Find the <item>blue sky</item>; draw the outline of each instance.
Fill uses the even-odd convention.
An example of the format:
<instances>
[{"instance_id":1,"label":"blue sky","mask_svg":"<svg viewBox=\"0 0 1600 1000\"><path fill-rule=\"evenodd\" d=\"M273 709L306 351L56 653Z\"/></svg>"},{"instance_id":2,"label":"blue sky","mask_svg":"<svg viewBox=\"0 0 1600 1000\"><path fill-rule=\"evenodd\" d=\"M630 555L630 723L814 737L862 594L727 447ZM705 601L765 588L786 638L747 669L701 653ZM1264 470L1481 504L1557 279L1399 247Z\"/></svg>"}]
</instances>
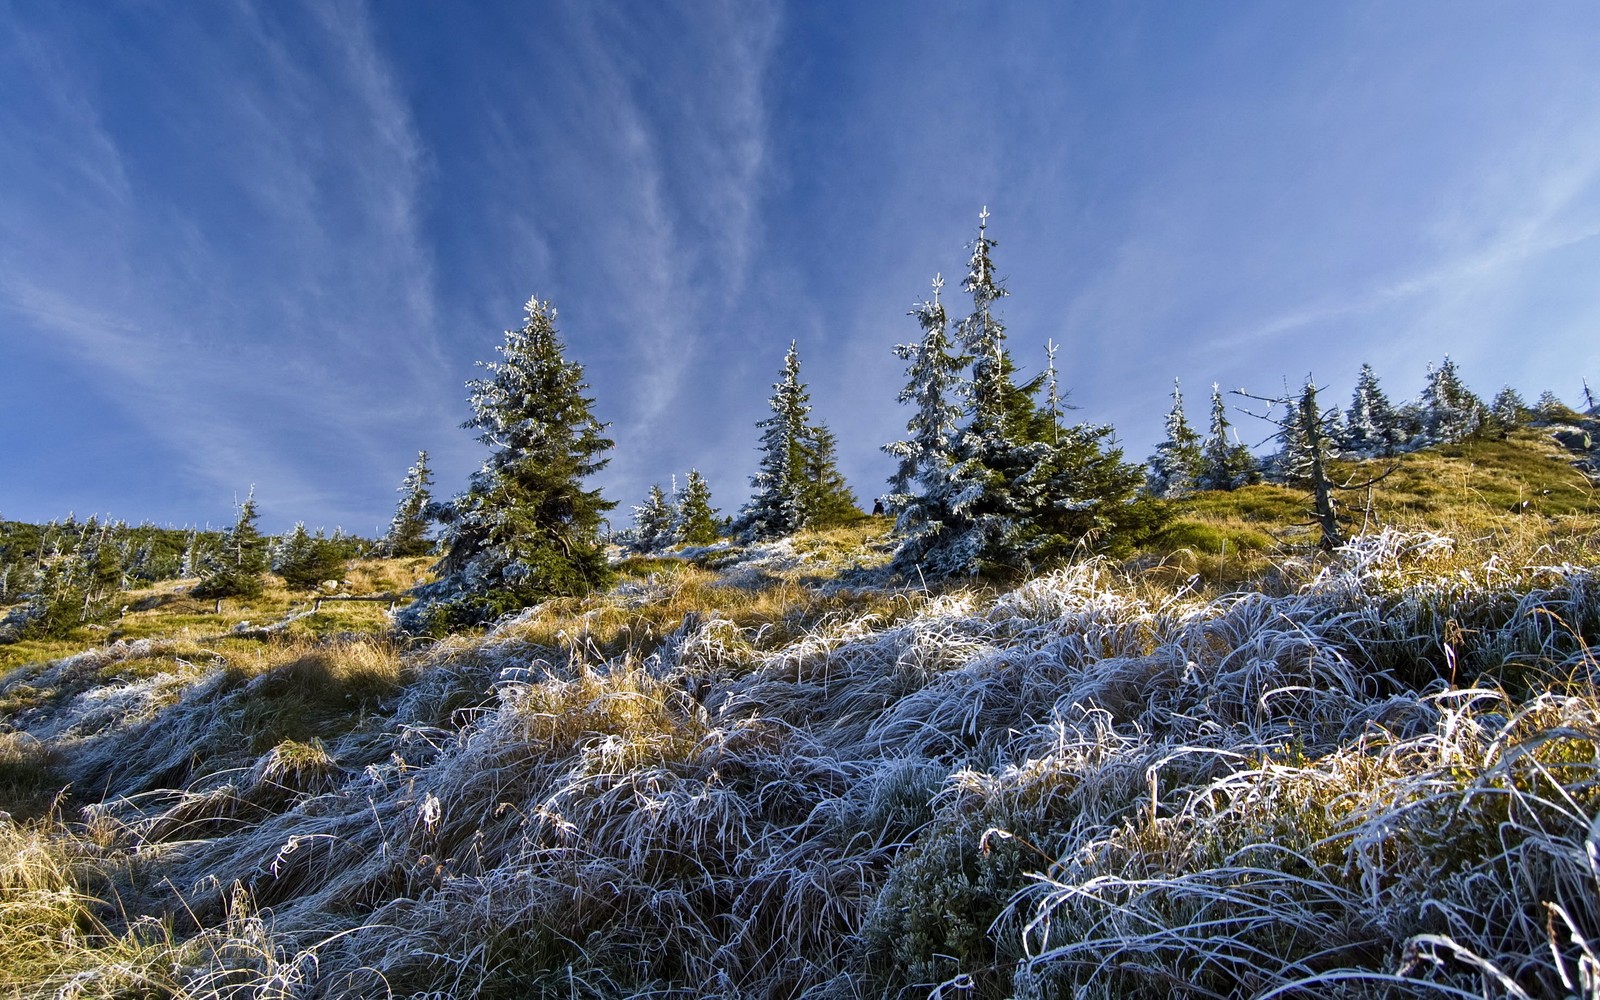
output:
<instances>
[{"instance_id":1,"label":"blue sky","mask_svg":"<svg viewBox=\"0 0 1600 1000\"><path fill-rule=\"evenodd\" d=\"M1473 388L1580 398L1583 375L1600 389L1600 6L1592 3L684 3L178 2L0 3L0 390L0 516L37 521L72 511L176 523L227 523L235 498L254 484L268 531L305 522L371 534L389 520L397 486L419 448L431 452L440 495L459 490L485 453L466 430L465 387L534 294L551 300L618 446L599 482L625 515L651 483L698 466L725 512L746 499L760 418L789 340L797 339L817 414L838 434L843 468L863 500L879 492L891 465L878 447L904 433L895 345L917 335L907 311L942 271L955 289L984 204L1011 294L1001 311L1020 364L1037 371L1051 339L1080 419L1115 425L1130 458L1143 459L1156 441L1175 375L1200 421L1211 382L1271 393L1311 372L1341 400L1366 361L1396 399L1420 390L1425 364L1450 352Z\"/></svg>"}]
</instances>

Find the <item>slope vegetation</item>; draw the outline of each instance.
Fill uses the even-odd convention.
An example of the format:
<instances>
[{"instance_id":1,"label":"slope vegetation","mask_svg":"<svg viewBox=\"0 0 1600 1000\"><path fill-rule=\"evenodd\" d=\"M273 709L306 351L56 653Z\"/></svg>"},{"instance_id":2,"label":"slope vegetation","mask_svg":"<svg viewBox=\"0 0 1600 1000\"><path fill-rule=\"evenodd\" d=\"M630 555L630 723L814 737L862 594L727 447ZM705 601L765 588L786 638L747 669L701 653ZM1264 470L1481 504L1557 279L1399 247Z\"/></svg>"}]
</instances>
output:
<instances>
[{"instance_id":1,"label":"slope vegetation","mask_svg":"<svg viewBox=\"0 0 1600 1000\"><path fill-rule=\"evenodd\" d=\"M1203 497L1183 515L1191 540L1120 563L1088 561L1017 582L931 590L888 577L882 521L747 549L716 547L622 564L623 582L604 595L549 602L478 634L402 649L380 630L246 627L212 635L149 632L15 668L1 681L0 788L13 815L0 823L0 987L18 996L956 997L1590 996L1600 973L1600 662L1600 517L1586 487L1527 512L1481 484L1515 474L1528 492L1571 471L1533 440L1504 445L1532 464L1440 454L1407 456L1443 469L1380 488L1371 530L1329 560L1293 552L1298 495L1266 489ZM1231 538L1250 517L1263 540L1221 559L1197 542L1205 525ZM1402 507L1422 486L1442 486L1426 512Z\"/></svg>"}]
</instances>

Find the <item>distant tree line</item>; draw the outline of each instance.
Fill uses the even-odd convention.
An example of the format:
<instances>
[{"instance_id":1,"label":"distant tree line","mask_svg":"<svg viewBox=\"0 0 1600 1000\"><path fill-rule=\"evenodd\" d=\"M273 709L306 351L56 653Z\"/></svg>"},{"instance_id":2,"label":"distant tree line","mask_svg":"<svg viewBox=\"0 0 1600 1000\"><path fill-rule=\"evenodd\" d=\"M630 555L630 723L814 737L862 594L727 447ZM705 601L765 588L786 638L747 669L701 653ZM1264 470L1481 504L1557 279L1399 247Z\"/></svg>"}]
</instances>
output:
<instances>
[{"instance_id":1,"label":"distant tree line","mask_svg":"<svg viewBox=\"0 0 1600 1000\"><path fill-rule=\"evenodd\" d=\"M813 412L796 342L791 341L758 430L760 455L749 498L732 517L720 517L707 482L694 468L668 491L657 482L633 511L633 527L613 535L606 514L616 506L584 481L606 467L613 443L593 409L582 366L567 358L552 304L533 297L480 378L469 381L470 428L490 451L463 491L444 501L433 499L426 451L407 472L388 532L376 543L296 526L276 539L261 536L253 492L225 532L201 532L72 521L36 527L0 521L0 602L12 605L0 626L0 639L65 628L106 617L118 589L164 579L197 577L196 596L249 597L260 593L268 570L299 590L339 576L351 557L439 555L435 578L399 616L402 629L435 634L496 619L554 596L581 595L612 580L611 543L642 554L730 539L749 544L864 517L837 464L837 438ZM1406 404L1392 404L1370 366L1362 366L1349 407L1321 409L1310 377L1299 392L1264 398L1278 449L1259 459L1234 430L1221 388L1213 383L1205 433L1191 426L1175 379L1163 438L1144 465L1125 461L1110 426L1069 421L1053 342L1047 342L1045 370L1024 378L997 309L1008 292L996 268L986 209L980 216L961 289L971 305L952 321L935 275L931 297L910 309L921 335L893 349L906 366L899 402L910 407L905 438L882 446L897 462L880 506L893 519L894 569L925 579L1028 571L1085 553L1125 553L1158 533L1171 516L1170 502L1201 491L1232 490L1267 481L1311 486L1327 546L1335 534L1326 463L1336 458L1375 458L1486 434L1504 435L1530 421L1576 420L1580 417L1547 391L1531 407L1508 386L1486 404L1467 388L1451 358L1429 367L1422 392Z\"/></svg>"}]
</instances>

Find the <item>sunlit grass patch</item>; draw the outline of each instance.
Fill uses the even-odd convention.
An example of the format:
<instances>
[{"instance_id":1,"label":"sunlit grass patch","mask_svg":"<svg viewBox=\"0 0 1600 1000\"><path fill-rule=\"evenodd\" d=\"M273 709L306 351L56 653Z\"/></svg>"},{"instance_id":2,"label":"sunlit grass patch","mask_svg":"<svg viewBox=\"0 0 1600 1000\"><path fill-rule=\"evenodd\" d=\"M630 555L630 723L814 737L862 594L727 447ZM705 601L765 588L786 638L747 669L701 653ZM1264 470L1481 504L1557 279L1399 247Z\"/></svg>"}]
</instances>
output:
<instances>
[{"instance_id":1,"label":"sunlit grass patch","mask_svg":"<svg viewBox=\"0 0 1600 1000\"><path fill-rule=\"evenodd\" d=\"M59 768L59 761L50 747L26 733L0 732L0 810L18 819L37 817L47 812L51 804L62 792L67 783Z\"/></svg>"},{"instance_id":2,"label":"sunlit grass patch","mask_svg":"<svg viewBox=\"0 0 1600 1000\"><path fill-rule=\"evenodd\" d=\"M244 696L231 724L255 752L262 752L285 740L307 741L344 732L378 709L381 703L399 690L404 678L402 662L395 648L382 639L354 638L319 642L296 640L259 649L257 658L239 657L230 659L225 670L232 684L242 687Z\"/></svg>"}]
</instances>

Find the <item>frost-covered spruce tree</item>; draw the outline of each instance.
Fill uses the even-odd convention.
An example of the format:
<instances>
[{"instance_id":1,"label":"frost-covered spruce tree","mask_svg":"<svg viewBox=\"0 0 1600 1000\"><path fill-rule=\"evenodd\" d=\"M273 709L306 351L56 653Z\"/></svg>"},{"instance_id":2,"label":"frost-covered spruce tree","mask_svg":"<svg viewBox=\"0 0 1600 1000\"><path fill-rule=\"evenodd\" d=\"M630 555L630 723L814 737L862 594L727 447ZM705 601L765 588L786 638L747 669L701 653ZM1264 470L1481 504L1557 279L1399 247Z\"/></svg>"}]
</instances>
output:
<instances>
[{"instance_id":1,"label":"frost-covered spruce tree","mask_svg":"<svg viewBox=\"0 0 1600 1000\"><path fill-rule=\"evenodd\" d=\"M1508 384L1495 396L1490 406L1491 419L1500 436L1504 437L1517 428L1527 423L1531 416L1531 412L1522 397Z\"/></svg>"},{"instance_id":2,"label":"frost-covered spruce tree","mask_svg":"<svg viewBox=\"0 0 1600 1000\"><path fill-rule=\"evenodd\" d=\"M921 554L906 549L896 559L902 566L915 557L918 568L928 575L945 576L974 573L1012 563L1019 537L1018 511L1011 487L1039 458L1024 451L1036 415L1027 392L1014 382L1015 365L1006 347L1005 328L993 311L995 303L1009 294L997 277L992 251L999 244L987 236L987 208L981 211L978 236L970 246L968 269L961 288L972 297L973 309L957 326L958 341L971 365L965 396L966 421L956 439L952 465L947 472L944 492L946 517Z\"/></svg>"},{"instance_id":3,"label":"frost-covered spruce tree","mask_svg":"<svg viewBox=\"0 0 1600 1000\"><path fill-rule=\"evenodd\" d=\"M742 508L734 528L741 537L754 540L786 536L804 528L835 524L859 514L853 495L836 468L835 439L823 424L811 424L808 387L800 379L800 362L796 343L792 341L785 358L783 372L769 401L772 414L756 424L761 430L761 457L756 475L751 478L752 496Z\"/></svg>"},{"instance_id":4,"label":"frost-covered spruce tree","mask_svg":"<svg viewBox=\"0 0 1600 1000\"><path fill-rule=\"evenodd\" d=\"M905 459L940 454L940 435L950 433L933 404L963 403L959 429L950 439L947 462L903 466L893 485L911 487L898 502L914 516L896 519L904 531L894 564L903 572L939 577L1025 569L1081 551L1114 551L1151 529L1161 516L1158 507L1136 495L1144 477L1140 467L1122 461L1107 427L1060 428L1058 394L1046 410L1034 402L1045 374L1019 385L994 304L1007 293L996 277L985 209L962 288L972 296L973 310L958 326L959 341L972 367L965 386L952 393L930 391L915 378L900 398L936 415L910 425L913 447L890 447ZM942 328L942 311L929 308L917 312L925 327L925 342ZM942 377L951 366L943 361L921 368Z\"/></svg>"},{"instance_id":5,"label":"frost-covered spruce tree","mask_svg":"<svg viewBox=\"0 0 1600 1000\"><path fill-rule=\"evenodd\" d=\"M1200 470L1196 482L1197 488L1205 490L1232 490L1260 481L1260 467L1247 447L1232 433L1219 383L1213 383L1209 432L1202 447Z\"/></svg>"},{"instance_id":6,"label":"frost-covered spruce tree","mask_svg":"<svg viewBox=\"0 0 1600 1000\"><path fill-rule=\"evenodd\" d=\"M493 450L464 491L439 508L445 554L436 567L438 580L419 589L419 600L400 615L400 626L410 631L440 632L455 626L486 622L554 596L583 594L609 581L611 573L600 536L604 514L614 506L595 489L585 489L584 480L605 466L604 453L614 445L593 413L582 366L565 358L565 348L555 326L556 309L535 297L527 301L523 327L506 332L498 361L479 362L489 375L468 382L474 416L464 424Z\"/></svg>"},{"instance_id":7,"label":"frost-covered spruce tree","mask_svg":"<svg viewBox=\"0 0 1600 1000\"><path fill-rule=\"evenodd\" d=\"M262 575L268 568L268 542L258 529L259 516L252 488L239 508L235 523L225 532L217 550L207 553L202 560L202 578L192 591L195 596L207 598L240 597L256 597L263 591Z\"/></svg>"},{"instance_id":8,"label":"frost-covered spruce tree","mask_svg":"<svg viewBox=\"0 0 1600 1000\"><path fill-rule=\"evenodd\" d=\"M1370 364L1363 364L1358 375L1350 407L1347 412L1342 444L1343 449L1362 456L1386 456L1396 453L1404 443L1404 431L1400 417L1381 388Z\"/></svg>"},{"instance_id":9,"label":"frost-covered spruce tree","mask_svg":"<svg viewBox=\"0 0 1600 1000\"><path fill-rule=\"evenodd\" d=\"M913 564L921 559L950 520L954 500L951 475L967 387L961 375L966 359L953 352L947 329L947 316L941 301L942 275L933 279L933 298L914 306L909 315L915 316L924 333L917 342L895 346L896 355L907 362L907 382L897 401L916 407L907 424L908 438L882 446L884 451L898 458L897 469L889 481L890 491L885 498L888 512L896 517L895 532L899 536L904 559Z\"/></svg>"},{"instance_id":10,"label":"frost-covered spruce tree","mask_svg":"<svg viewBox=\"0 0 1600 1000\"><path fill-rule=\"evenodd\" d=\"M677 515L676 507L659 484L652 484L643 503L633 507L634 529L634 548L641 552L657 551L673 544L673 530Z\"/></svg>"},{"instance_id":11,"label":"frost-covered spruce tree","mask_svg":"<svg viewBox=\"0 0 1600 1000\"><path fill-rule=\"evenodd\" d=\"M387 532L378 549L383 555L393 557L408 557L428 554L434 550L434 541L428 536L433 522L433 503L430 487L433 481L428 464L427 450L420 450L415 465L410 467L397 491L402 494Z\"/></svg>"},{"instance_id":12,"label":"frost-covered spruce tree","mask_svg":"<svg viewBox=\"0 0 1600 1000\"><path fill-rule=\"evenodd\" d=\"M1453 360L1446 354L1438 370L1429 367L1426 384L1419 400L1419 407L1423 434L1427 444L1441 444L1461 440L1476 432L1484 421L1486 407L1465 385Z\"/></svg>"},{"instance_id":13,"label":"frost-covered spruce tree","mask_svg":"<svg viewBox=\"0 0 1600 1000\"><path fill-rule=\"evenodd\" d=\"M1582 418L1551 390L1545 389L1539 396L1534 407L1534 415L1542 423L1553 423L1574 422Z\"/></svg>"},{"instance_id":14,"label":"frost-covered spruce tree","mask_svg":"<svg viewBox=\"0 0 1600 1000\"><path fill-rule=\"evenodd\" d=\"M675 497L677 514L673 528L673 540L675 544L700 546L712 544L718 540L717 510L711 505L711 492L707 482L697 469L690 469L684 484Z\"/></svg>"},{"instance_id":15,"label":"frost-covered spruce tree","mask_svg":"<svg viewBox=\"0 0 1600 1000\"><path fill-rule=\"evenodd\" d=\"M1167 415L1165 423L1166 436L1158 445L1147 463L1146 489L1153 496L1165 499L1180 498L1193 492L1197 487L1203 458L1200 435L1191 428L1185 414L1179 380L1175 378L1172 394L1173 404Z\"/></svg>"}]
</instances>

